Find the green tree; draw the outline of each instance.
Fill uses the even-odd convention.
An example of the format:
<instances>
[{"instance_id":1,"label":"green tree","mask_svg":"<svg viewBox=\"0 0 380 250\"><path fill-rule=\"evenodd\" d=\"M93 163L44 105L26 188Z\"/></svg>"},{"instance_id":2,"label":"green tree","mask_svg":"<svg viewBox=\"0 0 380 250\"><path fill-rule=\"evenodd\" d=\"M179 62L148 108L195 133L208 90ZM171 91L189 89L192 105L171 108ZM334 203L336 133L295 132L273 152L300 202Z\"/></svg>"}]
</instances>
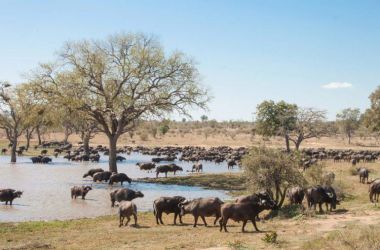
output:
<instances>
[{"instance_id":1,"label":"green tree","mask_svg":"<svg viewBox=\"0 0 380 250\"><path fill-rule=\"evenodd\" d=\"M360 122L360 110L358 109L347 108L338 113L336 117L338 126L339 126L341 131L348 137L348 141L349 145L351 143L351 139L356 130L359 128Z\"/></svg>"},{"instance_id":2,"label":"green tree","mask_svg":"<svg viewBox=\"0 0 380 250\"><path fill-rule=\"evenodd\" d=\"M169 125L170 121L168 120L163 120L160 124L158 128L158 129L163 136L168 132L170 128Z\"/></svg>"},{"instance_id":3,"label":"green tree","mask_svg":"<svg viewBox=\"0 0 380 250\"><path fill-rule=\"evenodd\" d=\"M175 52L170 55L166 55L164 49L155 38L140 34L119 34L102 41L82 41L66 43L56 63L42 66L34 75L34 81L38 82L43 90L48 92L56 98L64 99L77 109L82 111L99 124L99 130L107 136L109 141L109 170L117 173L116 157L117 145L118 140L121 135L134 129L138 120L154 117L161 117L173 112L177 112L184 115L189 115L189 108L196 107L205 108L209 98L206 90L200 85L198 71L192 60L180 52Z\"/></svg>"},{"instance_id":4,"label":"green tree","mask_svg":"<svg viewBox=\"0 0 380 250\"><path fill-rule=\"evenodd\" d=\"M21 89L16 87L11 87L10 83L4 82L0 82L0 128L4 129L6 133L7 138L12 145L11 150L11 161L12 163L16 162L16 154L18 142L18 139L28 127L28 122L33 112L30 111L34 109L34 100L27 95L24 95L24 93Z\"/></svg>"},{"instance_id":5,"label":"green tree","mask_svg":"<svg viewBox=\"0 0 380 250\"><path fill-rule=\"evenodd\" d=\"M297 113L297 105L287 103L283 101L276 103L271 100L269 101L265 101L257 106L256 115L256 130L258 134L265 136L284 136L287 151L290 152L290 135L294 128L296 123Z\"/></svg>"},{"instance_id":6,"label":"green tree","mask_svg":"<svg viewBox=\"0 0 380 250\"><path fill-rule=\"evenodd\" d=\"M260 191L264 190L272 194L278 208L281 208L284 202L286 195L288 189L293 186L304 186L306 182L299 169L298 160L290 154L284 153L279 150L262 147L256 147L251 149L249 153L243 159L243 169L248 181L249 187L252 191Z\"/></svg>"},{"instance_id":7,"label":"green tree","mask_svg":"<svg viewBox=\"0 0 380 250\"><path fill-rule=\"evenodd\" d=\"M202 114L201 119L202 122L206 122L208 120L208 116L204 115L203 116Z\"/></svg>"}]
</instances>

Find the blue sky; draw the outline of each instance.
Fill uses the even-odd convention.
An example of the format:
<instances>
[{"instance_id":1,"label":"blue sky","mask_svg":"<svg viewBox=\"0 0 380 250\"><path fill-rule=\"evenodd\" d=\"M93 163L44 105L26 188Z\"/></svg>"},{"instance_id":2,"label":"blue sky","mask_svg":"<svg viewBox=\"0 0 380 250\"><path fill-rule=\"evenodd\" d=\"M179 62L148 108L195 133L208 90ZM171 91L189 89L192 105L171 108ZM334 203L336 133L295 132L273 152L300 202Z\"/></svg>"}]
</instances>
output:
<instances>
[{"instance_id":1,"label":"blue sky","mask_svg":"<svg viewBox=\"0 0 380 250\"><path fill-rule=\"evenodd\" d=\"M346 107L357 107L363 110L369 105L368 96L380 83L380 1L320 0L308 1L260 0L206 0L96 1L92 0L54 1L31 1L0 0L0 79L17 83L23 81L22 75L35 67L37 63L51 60L64 41L87 38L92 39L101 39L117 32L142 32L156 35L168 51L180 50L191 56L197 61L203 80L203 84L209 87L214 98L209 106L210 110L206 113L210 119L227 120L251 120L257 104L268 99L288 101L306 107L311 107L328 110L329 119L334 119L337 112ZM203 111L193 111L194 119L198 119Z\"/></svg>"}]
</instances>

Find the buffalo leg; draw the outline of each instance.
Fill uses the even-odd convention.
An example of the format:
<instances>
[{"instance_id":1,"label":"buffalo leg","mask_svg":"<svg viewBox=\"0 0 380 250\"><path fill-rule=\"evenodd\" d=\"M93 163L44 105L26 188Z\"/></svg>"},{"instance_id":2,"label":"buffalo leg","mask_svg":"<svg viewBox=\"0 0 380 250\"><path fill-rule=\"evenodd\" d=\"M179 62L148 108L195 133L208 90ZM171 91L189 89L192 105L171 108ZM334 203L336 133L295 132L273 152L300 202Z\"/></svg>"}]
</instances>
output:
<instances>
[{"instance_id":1,"label":"buffalo leg","mask_svg":"<svg viewBox=\"0 0 380 250\"><path fill-rule=\"evenodd\" d=\"M323 213L322 204L322 203L317 204L319 205L319 212L322 213Z\"/></svg>"},{"instance_id":2,"label":"buffalo leg","mask_svg":"<svg viewBox=\"0 0 380 250\"><path fill-rule=\"evenodd\" d=\"M252 221L252 223L254 227L257 232L261 232L260 231L257 227L255 218L253 218Z\"/></svg>"},{"instance_id":3,"label":"buffalo leg","mask_svg":"<svg viewBox=\"0 0 380 250\"><path fill-rule=\"evenodd\" d=\"M182 217L180 213L179 216L179 220L181 224L183 224L182 219Z\"/></svg>"},{"instance_id":4,"label":"buffalo leg","mask_svg":"<svg viewBox=\"0 0 380 250\"><path fill-rule=\"evenodd\" d=\"M242 229L243 234L245 232L245 228L247 221L248 220L244 220L243 222Z\"/></svg>"},{"instance_id":5,"label":"buffalo leg","mask_svg":"<svg viewBox=\"0 0 380 250\"><path fill-rule=\"evenodd\" d=\"M129 217L128 215L127 220L125 224L126 227L130 221L130 215Z\"/></svg>"},{"instance_id":6,"label":"buffalo leg","mask_svg":"<svg viewBox=\"0 0 380 250\"><path fill-rule=\"evenodd\" d=\"M160 212L159 215L159 219L161 224L163 225L164 224L162 220L162 214L164 213Z\"/></svg>"},{"instance_id":7,"label":"buffalo leg","mask_svg":"<svg viewBox=\"0 0 380 250\"><path fill-rule=\"evenodd\" d=\"M119 227L121 227L122 226L124 221L124 217L120 215L119 220Z\"/></svg>"},{"instance_id":8,"label":"buffalo leg","mask_svg":"<svg viewBox=\"0 0 380 250\"><path fill-rule=\"evenodd\" d=\"M198 215L195 216L194 214L194 223L193 227L196 227L197 226L198 216Z\"/></svg>"},{"instance_id":9,"label":"buffalo leg","mask_svg":"<svg viewBox=\"0 0 380 250\"><path fill-rule=\"evenodd\" d=\"M214 221L214 225L216 225L217 222L220 217L220 215L216 215L216 217Z\"/></svg>"},{"instance_id":10,"label":"buffalo leg","mask_svg":"<svg viewBox=\"0 0 380 250\"><path fill-rule=\"evenodd\" d=\"M174 225L176 225L176 222L178 214L176 212L174 215Z\"/></svg>"},{"instance_id":11,"label":"buffalo leg","mask_svg":"<svg viewBox=\"0 0 380 250\"><path fill-rule=\"evenodd\" d=\"M228 232L227 229L226 224L227 226L228 219L227 217L224 221L223 219L223 223L224 231L227 232Z\"/></svg>"},{"instance_id":12,"label":"buffalo leg","mask_svg":"<svg viewBox=\"0 0 380 250\"><path fill-rule=\"evenodd\" d=\"M219 221L220 229L220 233L222 231L223 225L223 216Z\"/></svg>"},{"instance_id":13,"label":"buffalo leg","mask_svg":"<svg viewBox=\"0 0 380 250\"><path fill-rule=\"evenodd\" d=\"M134 225L137 226L137 216L134 212L133 216L134 218Z\"/></svg>"},{"instance_id":14,"label":"buffalo leg","mask_svg":"<svg viewBox=\"0 0 380 250\"><path fill-rule=\"evenodd\" d=\"M205 226L207 227L207 223L204 216L201 216L202 221L203 221Z\"/></svg>"},{"instance_id":15,"label":"buffalo leg","mask_svg":"<svg viewBox=\"0 0 380 250\"><path fill-rule=\"evenodd\" d=\"M156 221L157 225L161 224L159 222L159 216L157 212L155 216L156 217Z\"/></svg>"}]
</instances>

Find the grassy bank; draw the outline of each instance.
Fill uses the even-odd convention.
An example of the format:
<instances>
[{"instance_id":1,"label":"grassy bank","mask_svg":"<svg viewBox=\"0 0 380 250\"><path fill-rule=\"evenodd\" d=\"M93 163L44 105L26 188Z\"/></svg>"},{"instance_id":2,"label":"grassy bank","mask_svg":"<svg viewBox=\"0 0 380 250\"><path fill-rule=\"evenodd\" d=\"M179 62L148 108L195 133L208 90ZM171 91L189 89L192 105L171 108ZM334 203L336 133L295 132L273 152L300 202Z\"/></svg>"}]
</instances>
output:
<instances>
[{"instance_id":1,"label":"grassy bank","mask_svg":"<svg viewBox=\"0 0 380 250\"><path fill-rule=\"evenodd\" d=\"M246 188L245 183L245 179L243 175L239 173L228 173L226 174L194 174L186 176L163 178L165 177L157 178L142 178L137 180L140 182L152 183L163 184L173 184L180 185L195 186L202 187L208 189L213 189L226 190L235 193L243 192Z\"/></svg>"}]
</instances>

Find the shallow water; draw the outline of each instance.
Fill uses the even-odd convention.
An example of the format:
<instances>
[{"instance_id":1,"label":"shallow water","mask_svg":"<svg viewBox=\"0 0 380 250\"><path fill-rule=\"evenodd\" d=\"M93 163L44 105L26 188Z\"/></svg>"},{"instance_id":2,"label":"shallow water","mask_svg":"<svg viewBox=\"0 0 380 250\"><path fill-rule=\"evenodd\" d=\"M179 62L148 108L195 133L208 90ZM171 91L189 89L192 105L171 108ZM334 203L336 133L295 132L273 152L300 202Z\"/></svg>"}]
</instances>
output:
<instances>
[{"instance_id":1,"label":"shallow water","mask_svg":"<svg viewBox=\"0 0 380 250\"><path fill-rule=\"evenodd\" d=\"M7 206L0 202L0 222L39 220L67 219L99 216L104 215L117 214L117 208L111 208L109 195L110 191L121 187L120 184L114 184L112 188L107 184L93 184L91 178L83 179L83 175L89 168L99 168L108 169L108 160L107 156L102 156L99 163L81 163L69 162L61 157L53 159L53 163L45 165L41 164L32 164L29 157L18 157L16 164L10 164L9 156L0 156L0 188L11 188L24 191L22 197L14 200L13 206ZM167 185L133 182L124 186L144 193L144 197L134 199L139 211L145 211L152 210L153 200L161 196L181 195L189 199L201 197L218 197L226 200L228 196L224 191L212 190L207 190L197 187L174 185ZM155 177L155 173L142 171L136 166L136 162L148 162L153 156L146 156L136 153L129 155L124 155L128 160L118 164L118 170L125 173L133 179L145 177ZM93 190L88 193L85 200L71 200L70 191L71 186L92 184ZM220 173L230 171L235 172L239 169L227 170L226 163L218 164L203 162L204 173ZM192 163L182 162L175 162L185 170L176 175L187 175L191 169Z\"/></svg>"}]
</instances>

